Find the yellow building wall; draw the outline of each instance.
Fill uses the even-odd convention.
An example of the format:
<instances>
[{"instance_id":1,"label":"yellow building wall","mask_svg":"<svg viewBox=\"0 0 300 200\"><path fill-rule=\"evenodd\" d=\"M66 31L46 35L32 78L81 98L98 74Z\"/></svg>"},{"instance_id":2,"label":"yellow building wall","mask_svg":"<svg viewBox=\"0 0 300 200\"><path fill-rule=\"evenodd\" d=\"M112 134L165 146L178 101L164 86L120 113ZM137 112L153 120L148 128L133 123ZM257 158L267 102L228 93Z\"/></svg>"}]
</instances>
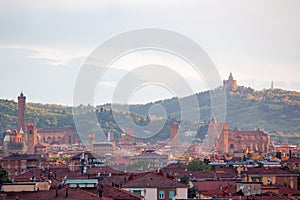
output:
<instances>
[{"instance_id":1,"label":"yellow building wall","mask_svg":"<svg viewBox=\"0 0 300 200\"><path fill-rule=\"evenodd\" d=\"M187 199L188 195L188 189L186 188L176 188L176 194L178 199Z\"/></svg>"}]
</instances>

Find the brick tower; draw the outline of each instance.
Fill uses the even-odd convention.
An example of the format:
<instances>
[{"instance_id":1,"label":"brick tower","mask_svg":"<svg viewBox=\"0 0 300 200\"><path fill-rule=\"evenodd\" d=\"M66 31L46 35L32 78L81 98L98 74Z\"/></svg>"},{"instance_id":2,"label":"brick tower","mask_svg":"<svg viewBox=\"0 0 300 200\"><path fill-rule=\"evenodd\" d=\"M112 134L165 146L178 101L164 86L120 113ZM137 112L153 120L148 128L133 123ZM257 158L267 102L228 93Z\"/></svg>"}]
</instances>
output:
<instances>
[{"instance_id":1,"label":"brick tower","mask_svg":"<svg viewBox=\"0 0 300 200\"><path fill-rule=\"evenodd\" d=\"M31 154L31 155L35 153L35 147L37 144L38 143L37 138L37 129L35 127L33 122L27 122L26 125L27 126L26 133L25 133L27 137L28 146L27 150L27 154Z\"/></svg>"},{"instance_id":2,"label":"brick tower","mask_svg":"<svg viewBox=\"0 0 300 200\"><path fill-rule=\"evenodd\" d=\"M176 136L178 132L179 128L179 125L180 127L179 123L175 122L174 124L173 122L170 126L170 141L172 141Z\"/></svg>"},{"instance_id":3,"label":"brick tower","mask_svg":"<svg viewBox=\"0 0 300 200\"><path fill-rule=\"evenodd\" d=\"M207 141L208 139L207 144L207 148L208 150L212 150L215 146L216 141L218 137L218 124L216 119L215 116L212 116L212 118L209 122L208 133L207 131L208 136Z\"/></svg>"},{"instance_id":4,"label":"brick tower","mask_svg":"<svg viewBox=\"0 0 300 200\"><path fill-rule=\"evenodd\" d=\"M92 154L94 151L94 146L95 134L93 133L89 133L88 136L90 140L90 145L89 143L90 146L90 150Z\"/></svg>"},{"instance_id":5,"label":"brick tower","mask_svg":"<svg viewBox=\"0 0 300 200\"><path fill-rule=\"evenodd\" d=\"M217 141L216 145L216 149L222 152L227 153L229 152L229 146L228 139L229 135L228 130L228 123L226 122L222 123L221 123L219 128L221 129L218 131L222 131L220 133L219 139Z\"/></svg>"},{"instance_id":6,"label":"brick tower","mask_svg":"<svg viewBox=\"0 0 300 200\"><path fill-rule=\"evenodd\" d=\"M26 118L25 120L26 104L26 98L23 94L23 93L22 91L19 97L18 95L18 132L23 132L21 131L25 132L25 122Z\"/></svg>"}]
</instances>

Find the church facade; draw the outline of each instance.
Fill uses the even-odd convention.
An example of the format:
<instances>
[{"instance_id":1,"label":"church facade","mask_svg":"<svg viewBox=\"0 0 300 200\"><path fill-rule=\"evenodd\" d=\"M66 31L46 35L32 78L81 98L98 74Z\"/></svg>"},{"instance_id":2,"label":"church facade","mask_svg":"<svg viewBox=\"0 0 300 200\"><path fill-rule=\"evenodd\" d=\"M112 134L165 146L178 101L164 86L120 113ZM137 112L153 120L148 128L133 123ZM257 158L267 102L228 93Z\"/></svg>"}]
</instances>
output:
<instances>
[{"instance_id":1,"label":"church facade","mask_svg":"<svg viewBox=\"0 0 300 200\"><path fill-rule=\"evenodd\" d=\"M43 128L37 129L37 128L34 122L26 122L26 98L22 91L19 97L18 95L18 125L16 129L9 129L5 131L4 136L2 143L2 149L5 154L12 154L17 153L21 154L25 153L29 155L34 155L32 154L39 153L36 147L46 147L52 144L63 144L70 145L81 142L80 141L76 134L74 129L70 127L47 128Z\"/></svg>"},{"instance_id":2,"label":"church facade","mask_svg":"<svg viewBox=\"0 0 300 200\"><path fill-rule=\"evenodd\" d=\"M250 130L228 130L228 123L222 123L218 126L220 126L220 131L221 129L220 135L216 142L215 146L217 150L221 152L233 154L234 152L242 150L251 150L249 151L268 153L270 150L270 137L268 133L263 130L258 128L259 129L248 131Z\"/></svg>"}]
</instances>

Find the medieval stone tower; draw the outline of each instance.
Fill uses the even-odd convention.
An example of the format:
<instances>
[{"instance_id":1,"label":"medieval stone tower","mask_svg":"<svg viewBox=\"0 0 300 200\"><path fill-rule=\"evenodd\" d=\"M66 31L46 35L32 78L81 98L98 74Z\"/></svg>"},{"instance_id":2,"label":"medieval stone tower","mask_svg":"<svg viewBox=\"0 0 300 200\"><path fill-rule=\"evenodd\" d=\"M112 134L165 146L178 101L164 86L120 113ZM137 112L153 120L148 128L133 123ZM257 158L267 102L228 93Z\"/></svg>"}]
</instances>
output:
<instances>
[{"instance_id":1,"label":"medieval stone tower","mask_svg":"<svg viewBox=\"0 0 300 200\"><path fill-rule=\"evenodd\" d=\"M228 140L229 138L228 123L226 122L222 123L221 123L219 127L220 135L218 140L217 141L216 145L216 149L222 152L227 153L229 152L229 145Z\"/></svg>"},{"instance_id":2,"label":"medieval stone tower","mask_svg":"<svg viewBox=\"0 0 300 200\"><path fill-rule=\"evenodd\" d=\"M18 95L18 132L25 132L25 122L26 118L25 120L26 104L26 98L23 94L23 93L22 91L19 97Z\"/></svg>"},{"instance_id":3,"label":"medieval stone tower","mask_svg":"<svg viewBox=\"0 0 300 200\"><path fill-rule=\"evenodd\" d=\"M173 140L177 135L179 130L180 124L176 122L174 124L173 122L170 126L170 141L174 141Z\"/></svg>"},{"instance_id":4,"label":"medieval stone tower","mask_svg":"<svg viewBox=\"0 0 300 200\"><path fill-rule=\"evenodd\" d=\"M35 127L33 122L27 122L26 127L27 125L26 130L25 138L26 136L27 138L28 145L27 154L34 154L35 152L35 147L37 144L38 143L37 138L37 129Z\"/></svg>"},{"instance_id":5,"label":"medieval stone tower","mask_svg":"<svg viewBox=\"0 0 300 200\"><path fill-rule=\"evenodd\" d=\"M215 116L212 116L212 118L209 122L208 132L207 135L208 133L208 138L207 147L209 150L213 149L215 145L215 143L218 137L218 124L216 119Z\"/></svg>"},{"instance_id":6,"label":"medieval stone tower","mask_svg":"<svg viewBox=\"0 0 300 200\"><path fill-rule=\"evenodd\" d=\"M90 150L92 154L94 151L94 146L95 134L93 133L89 133L88 136L90 140Z\"/></svg>"}]
</instances>

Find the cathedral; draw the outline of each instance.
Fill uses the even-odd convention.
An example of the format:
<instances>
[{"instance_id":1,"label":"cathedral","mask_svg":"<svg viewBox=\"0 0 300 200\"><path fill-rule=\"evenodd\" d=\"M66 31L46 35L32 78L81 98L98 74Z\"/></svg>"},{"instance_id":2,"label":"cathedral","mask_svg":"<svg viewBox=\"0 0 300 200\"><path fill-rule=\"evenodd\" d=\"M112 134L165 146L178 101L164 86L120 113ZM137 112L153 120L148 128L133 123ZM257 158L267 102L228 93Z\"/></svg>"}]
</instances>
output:
<instances>
[{"instance_id":1,"label":"cathedral","mask_svg":"<svg viewBox=\"0 0 300 200\"><path fill-rule=\"evenodd\" d=\"M4 136L2 143L2 149L5 154L17 154L15 153L23 154L25 153L31 155L36 153L40 153L39 150L44 149L48 146L52 144L65 144L70 145L81 142L76 135L74 129L70 127L46 128L39 128L38 130L34 122L26 122L26 98L22 91L19 97L18 95L18 123L16 129L9 129L5 131Z\"/></svg>"},{"instance_id":2,"label":"cathedral","mask_svg":"<svg viewBox=\"0 0 300 200\"><path fill-rule=\"evenodd\" d=\"M219 152L234 154L234 152L242 150L247 150L255 152L260 152L267 153L269 152L271 147L270 144L270 137L268 133L259 128L255 130L247 131L249 130L228 130L228 123L224 122L226 123L221 123L219 124L215 123L214 126L218 126L218 129L216 129L220 134L217 140L216 141L215 146L216 150L221 151ZM218 133L214 133L215 136Z\"/></svg>"},{"instance_id":3,"label":"cathedral","mask_svg":"<svg viewBox=\"0 0 300 200\"><path fill-rule=\"evenodd\" d=\"M17 129L14 129L10 130L10 129L6 130L5 135L3 141L3 152L7 154L16 153L21 153L34 154L35 152L35 147L38 143L37 138L37 130L33 122L26 122L26 98L23 94L22 91L20 95L18 98L18 124Z\"/></svg>"}]
</instances>

